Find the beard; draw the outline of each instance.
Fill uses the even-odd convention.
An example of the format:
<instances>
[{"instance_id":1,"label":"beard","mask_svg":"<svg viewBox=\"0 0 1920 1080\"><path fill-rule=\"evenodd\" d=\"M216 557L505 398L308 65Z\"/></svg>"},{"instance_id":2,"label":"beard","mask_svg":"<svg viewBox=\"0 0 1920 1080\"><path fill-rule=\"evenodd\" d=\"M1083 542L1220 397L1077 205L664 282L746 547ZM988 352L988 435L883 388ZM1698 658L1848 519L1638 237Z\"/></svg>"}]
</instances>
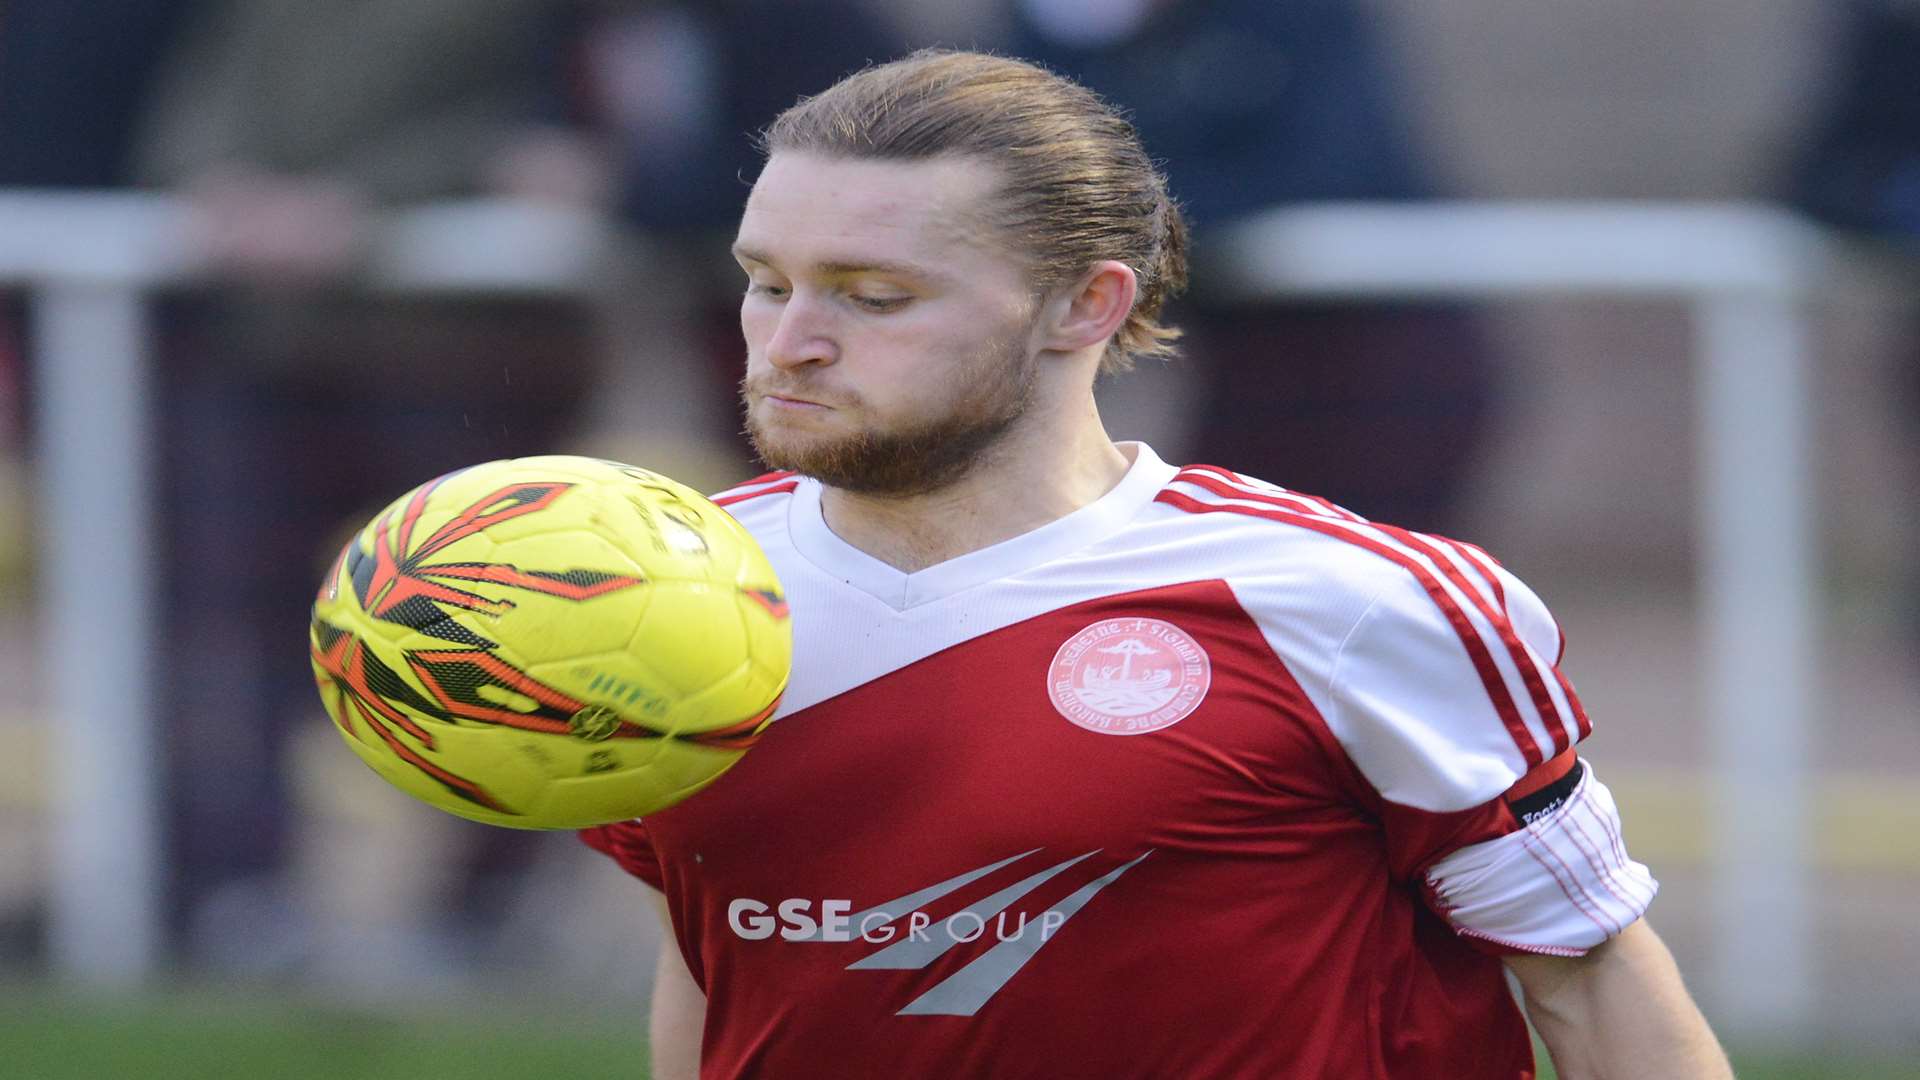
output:
<instances>
[{"instance_id":1,"label":"beard","mask_svg":"<svg viewBox=\"0 0 1920 1080\"><path fill-rule=\"evenodd\" d=\"M806 383L747 378L740 384L747 434L758 457L771 469L796 471L831 487L854 493L897 497L922 495L943 489L960 480L1010 431L1032 406L1037 366L1035 358L1018 356L1010 346L994 349L974 363L958 365L946 384L928 395L949 402L944 411L836 436L808 436L763 423L754 415L753 401L769 393L807 397ZM856 396L838 407L846 411L857 411L862 404Z\"/></svg>"}]
</instances>

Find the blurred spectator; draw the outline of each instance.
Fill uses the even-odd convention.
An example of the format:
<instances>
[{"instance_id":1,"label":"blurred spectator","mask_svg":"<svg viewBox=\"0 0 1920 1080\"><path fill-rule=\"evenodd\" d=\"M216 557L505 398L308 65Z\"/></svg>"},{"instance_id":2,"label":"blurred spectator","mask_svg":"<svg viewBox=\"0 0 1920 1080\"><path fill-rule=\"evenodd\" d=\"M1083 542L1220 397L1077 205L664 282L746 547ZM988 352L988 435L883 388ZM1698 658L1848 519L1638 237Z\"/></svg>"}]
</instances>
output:
<instances>
[{"instance_id":1,"label":"blurred spectator","mask_svg":"<svg viewBox=\"0 0 1920 1080\"><path fill-rule=\"evenodd\" d=\"M0 7L0 188L95 188L122 185L127 179L129 141L154 64L190 5L183 0L103 0L85 5L55 0L10 0ZM0 707L0 751L18 770L14 779L1 781L0 879L0 963L37 950L43 931L39 908L44 896L37 868L45 865L37 815L45 796L41 784L27 782L41 765L45 724L13 682L27 661L0 655L0 682L12 690ZM0 505L7 509L0 517L0 654L34 640L19 602L26 596L36 517L28 467L28 323L24 298L0 293Z\"/></svg>"},{"instance_id":2,"label":"blurred spectator","mask_svg":"<svg viewBox=\"0 0 1920 1080\"><path fill-rule=\"evenodd\" d=\"M210 282L177 300L164 343L166 630L171 869L192 956L258 965L299 959L300 906L281 876L290 850L290 743L302 736L328 738L301 643L317 574L351 529L406 487L479 460L551 451L572 432L591 379L591 324L579 304L527 300L379 299L357 285L372 222L386 206L485 193L505 183L553 182L558 197L591 196L593 182L547 166L557 135L536 123L550 117L561 65L559 6L541 0L369 0L343 5L291 0L218 0L198 5L159 65L158 88L134 136L133 173L138 183L176 190L190 200ZM350 910L331 940L305 943L310 956L338 960L346 952L399 970L410 962L407 918L427 921L456 896L408 896L395 912L356 892L296 898ZM478 846L489 865L522 857L519 835L414 813L355 824L363 846L414 847L424 881L446 882L425 871ZM317 885L356 889L345 872Z\"/></svg>"},{"instance_id":3,"label":"blurred spectator","mask_svg":"<svg viewBox=\"0 0 1920 1080\"><path fill-rule=\"evenodd\" d=\"M1835 69L1838 73L1837 92L1816 122L1794 167L1790 196L1803 210L1829 224L1865 235L1913 245L1920 255L1920 5L1908 0L1846 0L1843 6L1846 26Z\"/></svg>"},{"instance_id":4,"label":"blurred spectator","mask_svg":"<svg viewBox=\"0 0 1920 1080\"><path fill-rule=\"evenodd\" d=\"M81 6L60 0L10 0L0 11L0 188L110 187L126 183L130 138L153 67L189 5L183 0L106 0ZM27 495L18 456L25 453L27 381L23 305L0 295L0 504L18 508ZM0 598L25 562L31 513L16 513L0 524Z\"/></svg>"},{"instance_id":5,"label":"blurred spectator","mask_svg":"<svg viewBox=\"0 0 1920 1080\"><path fill-rule=\"evenodd\" d=\"M26 509L26 485L21 454L24 443L24 352L17 329L20 323L13 305L0 296L0 503L8 512L0 516L0 613L4 613L24 575L30 543L29 524L35 516Z\"/></svg>"},{"instance_id":6,"label":"blurred spectator","mask_svg":"<svg viewBox=\"0 0 1920 1080\"><path fill-rule=\"evenodd\" d=\"M153 69L192 3L188 0L98 0L81 5L61 0L10 0L0 12L0 187L110 187L126 182L131 137Z\"/></svg>"},{"instance_id":7,"label":"blurred spectator","mask_svg":"<svg viewBox=\"0 0 1920 1080\"><path fill-rule=\"evenodd\" d=\"M598 105L618 144L623 184L623 208L628 219L652 233L690 234L732 232L760 162L752 136L799 96L822 89L849 72L893 57L906 45L878 5L857 0L705 0L699 3L665 2L613 5L590 42Z\"/></svg>"},{"instance_id":8,"label":"blurred spectator","mask_svg":"<svg viewBox=\"0 0 1920 1080\"><path fill-rule=\"evenodd\" d=\"M647 460L662 470L714 489L737 481L753 463L741 439L734 397L743 357L738 328L739 271L728 254L731 235L760 162L752 136L799 96L821 90L845 74L904 52L905 43L884 4L857 0L603 0L591 5L581 34L580 95L589 126L604 140L616 165L619 215L656 255L631 275L621 337L631 355L613 365L595 423L628 458Z\"/></svg>"},{"instance_id":9,"label":"blurred spectator","mask_svg":"<svg viewBox=\"0 0 1920 1080\"><path fill-rule=\"evenodd\" d=\"M1195 250L1204 258L1209 238L1249 213L1308 199L1420 199L1436 189L1410 138L1366 5L1340 0L1014 0L1013 52L1049 64L1130 110L1149 150L1161 157L1195 228ZM1189 447L1162 449L1237 467L1333 499L1369 517L1427 530L1456 529L1462 482L1480 443L1493 392L1487 344L1469 313L1443 305L1288 302L1228 304L1210 296L1202 273L1187 308L1174 319L1191 334L1185 345L1202 386Z\"/></svg>"},{"instance_id":10,"label":"blurred spectator","mask_svg":"<svg viewBox=\"0 0 1920 1080\"><path fill-rule=\"evenodd\" d=\"M1814 217L1904 257L1903 268L1910 281L1920 284L1920 4L1910 0L1850 0L1844 5L1845 29L1837 61L1838 85L1827 109L1816 119L1791 170L1789 199ZM1905 358L1895 395L1903 404L1907 423L1909 476L1920 474L1920 311L1909 309L1906 314ZM1920 548L1909 548L1907 603L1910 633L1920 642Z\"/></svg>"}]
</instances>

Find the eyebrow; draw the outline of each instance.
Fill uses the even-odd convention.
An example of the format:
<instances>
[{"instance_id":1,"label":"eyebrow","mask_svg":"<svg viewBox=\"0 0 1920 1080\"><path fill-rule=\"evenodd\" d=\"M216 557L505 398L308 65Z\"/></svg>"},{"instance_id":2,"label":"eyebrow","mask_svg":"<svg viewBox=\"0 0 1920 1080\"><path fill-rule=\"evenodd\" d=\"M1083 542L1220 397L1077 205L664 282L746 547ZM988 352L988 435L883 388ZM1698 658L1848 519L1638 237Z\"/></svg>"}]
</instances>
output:
<instances>
[{"instance_id":1,"label":"eyebrow","mask_svg":"<svg viewBox=\"0 0 1920 1080\"><path fill-rule=\"evenodd\" d=\"M811 270L822 275L840 276L870 273L938 280L941 276L938 272L918 264L883 260L837 260L829 259L813 262ZM775 266L771 257L756 249L735 245L731 251L738 258L768 266Z\"/></svg>"}]
</instances>

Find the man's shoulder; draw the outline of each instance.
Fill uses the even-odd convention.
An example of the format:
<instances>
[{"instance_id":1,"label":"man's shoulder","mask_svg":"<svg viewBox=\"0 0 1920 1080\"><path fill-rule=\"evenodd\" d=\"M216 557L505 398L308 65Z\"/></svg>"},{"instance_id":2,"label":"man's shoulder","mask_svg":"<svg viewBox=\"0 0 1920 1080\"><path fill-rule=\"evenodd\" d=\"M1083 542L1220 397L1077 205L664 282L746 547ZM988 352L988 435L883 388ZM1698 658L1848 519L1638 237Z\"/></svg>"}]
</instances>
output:
<instances>
[{"instance_id":1,"label":"man's shoulder","mask_svg":"<svg viewBox=\"0 0 1920 1080\"><path fill-rule=\"evenodd\" d=\"M1160 521L1184 537L1206 540L1207 555L1228 579L1313 578L1321 590L1349 588L1372 592L1407 573L1406 551L1423 549L1431 544L1452 543L1371 520L1321 496L1288 488L1210 464L1181 467L1154 498Z\"/></svg>"},{"instance_id":2,"label":"man's shoulder","mask_svg":"<svg viewBox=\"0 0 1920 1080\"><path fill-rule=\"evenodd\" d=\"M712 494L710 499L752 530L763 522L774 519L783 512L788 501L803 482L803 477L792 471L774 471L765 473Z\"/></svg>"},{"instance_id":3,"label":"man's shoulder","mask_svg":"<svg viewBox=\"0 0 1920 1080\"><path fill-rule=\"evenodd\" d=\"M798 473L773 470L709 495L710 500L738 522L756 541L768 557L778 561L788 544L788 510L795 494L805 481Z\"/></svg>"},{"instance_id":4,"label":"man's shoulder","mask_svg":"<svg viewBox=\"0 0 1920 1080\"><path fill-rule=\"evenodd\" d=\"M1223 468L1198 464L1180 469L1155 497L1161 523L1173 532L1168 545L1177 548L1185 535L1198 560L1217 568L1214 575L1226 579L1243 601L1258 609L1292 613L1303 606L1355 615L1369 608L1413 612L1427 618L1436 608L1451 618L1461 607L1497 612L1525 588L1490 555L1472 543L1369 519L1325 498L1287 488Z\"/></svg>"},{"instance_id":5,"label":"man's shoulder","mask_svg":"<svg viewBox=\"0 0 1920 1080\"><path fill-rule=\"evenodd\" d=\"M768 496L789 494L798 488L802 478L798 473L790 470L777 470L764 473L747 480L739 482L708 496L713 502L724 507L732 506Z\"/></svg>"}]
</instances>

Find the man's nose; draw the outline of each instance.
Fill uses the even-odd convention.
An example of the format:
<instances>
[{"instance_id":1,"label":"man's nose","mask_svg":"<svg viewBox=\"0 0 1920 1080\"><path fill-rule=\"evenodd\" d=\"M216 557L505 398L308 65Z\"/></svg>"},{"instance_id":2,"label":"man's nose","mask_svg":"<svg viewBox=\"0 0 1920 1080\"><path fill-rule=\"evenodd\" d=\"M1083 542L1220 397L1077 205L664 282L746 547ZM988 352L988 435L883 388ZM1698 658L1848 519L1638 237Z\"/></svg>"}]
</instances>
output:
<instances>
[{"instance_id":1,"label":"man's nose","mask_svg":"<svg viewBox=\"0 0 1920 1080\"><path fill-rule=\"evenodd\" d=\"M838 349L830 331L829 318L816 301L795 294L783 305L772 335L767 341L765 354L767 361L775 367L788 368L809 364L827 364L837 359Z\"/></svg>"}]
</instances>

